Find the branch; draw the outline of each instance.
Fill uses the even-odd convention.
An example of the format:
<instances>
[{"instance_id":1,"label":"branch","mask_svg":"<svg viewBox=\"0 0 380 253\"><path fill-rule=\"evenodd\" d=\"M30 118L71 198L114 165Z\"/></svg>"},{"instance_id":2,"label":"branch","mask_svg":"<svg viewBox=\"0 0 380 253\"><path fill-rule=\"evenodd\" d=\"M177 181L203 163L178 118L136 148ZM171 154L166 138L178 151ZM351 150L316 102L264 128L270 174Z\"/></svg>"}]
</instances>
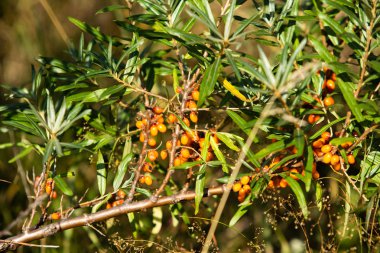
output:
<instances>
[{"instance_id":1,"label":"branch","mask_svg":"<svg viewBox=\"0 0 380 253\"><path fill-rule=\"evenodd\" d=\"M179 193L171 196L167 196L159 198L154 202L148 199L131 203L132 204L125 204L91 214L86 214L47 225L33 231L31 231L8 238L4 240L0 241L0 253L9 250L14 250L21 245L32 241L48 237L58 233L59 232L74 228L88 225L92 223L99 222L125 214L140 211L146 209L150 209L154 207L170 205L183 201L189 201L194 199L197 194L193 191L189 191L184 193ZM204 197L223 194L226 189L225 185L205 190Z\"/></svg>"}]
</instances>

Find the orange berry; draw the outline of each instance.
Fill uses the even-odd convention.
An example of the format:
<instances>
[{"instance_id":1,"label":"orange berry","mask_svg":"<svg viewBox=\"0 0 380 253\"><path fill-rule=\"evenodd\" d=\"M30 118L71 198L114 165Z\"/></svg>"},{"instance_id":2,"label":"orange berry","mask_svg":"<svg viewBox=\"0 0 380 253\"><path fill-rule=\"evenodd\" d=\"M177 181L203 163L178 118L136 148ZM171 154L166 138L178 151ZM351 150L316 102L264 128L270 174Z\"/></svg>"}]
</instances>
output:
<instances>
[{"instance_id":1,"label":"orange berry","mask_svg":"<svg viewBox=\"0 0 380 253\"><path fill-rule=\"evenodd\" d=\"M177 87L175 91L177 92L175 93L182 93L182 91L183 91L181 87Z\"/></svg>"},{"instance_id":2,"label":"orange berry","mask_svg":"<svg viewBox=\"0 0 380 253\"><path fill-rule=\"evenodd\" d=\"M167 158L168 154L169 153L165 150L163 150L160 152L160 156L162 160L165 160Z\"/></svg>"},{"instance_id":3,"label":"orange berry","mask_svg":"<svg viewBox=\"0 0 380 253\"><path fill-rule=\"evenodd\" d=\"M245 192L245 193L249 193L251 190L251 189L250 185L244 185L243 188Z\"/></svg>"},{"instance_id":4,"label":"orange berry","mask_svg":"<svg viewBox=\"0 0 380 253\"><path fill-rule=\"evenodd\" d=\"M136 126L138 129L142 129L144 126L143 122L141 121L136 121Z\"/></svg>"},{"instance_id":5,"label":"orange berry","mask_svg":"<svg viewBox=\"0 0 380 253\"><path fill-rule=\"evenodd\" d=\"M323 101L324 106L328 107L334 104L335 102L333 98L334 97L326 97Z\"/></svg>"},{"instance_id":6,"label":"orange berry","mask_svg":"<svg viewBox=\"0 0 380 253\"><path fill-rule=\"evenodd\" d=\"M314 123L318 122L321 117L318 115L316 115L314 119L315 120Z\"/></svg>"},{"instance_id":7,"label":"orange berry","mask_svg":"<svg viewBox=\"0 0 380 253\"><path fill-rule=\"evenodd\" d=\"M117 200L112 203L112 207L118 206L124 203L124 200L122 199L118 200Z\"/></svg>"},{"instance_id":8,"label":"orange berry","mask_svg":"<svg viewBox=\"0 0 380 253\"><path fill-rule=\"evenodd\" d=\"M61 218L61 214L58 212L53 213L51 215L51 219L53 220L57 220Z\"/></svg>"},{"instance_id":9,"label":"orange berry","mask_svg":"<svg viewBox=\"0 0 380 253\"><path fill-rule=\"evenodd\" d=\"M335 165L334 164L333 168L335 171L339 171L341 168L341 164L339 163Z\"/></svg>"},{"instance_id":10,"label":"orange berry","mask_svg":"<svg viewBox=\"0 0 380 253\"><path fill-rule=\"evenodd\" d=\"M315 116L317 115L311 114L308 116L308 120L309 124L314 124L315 120Z\"/></svg>"},{"instance_id":11,"label":"orange berry","mask_svg":"<svg viewBox=\"0 0 380 253\"><path fill-rule=\"evenodd\" d=\"M165 124L160 123L157 127L159 132L164 133L167 131L167 128Z\"/></svg>"},{"instance_id":12,"label":"orange berry","mask_svg":"<svg viewBox=\"0 0 380 253\"><path fill-rule=\"evenodd\" d=\"M139 138L140 142L144 142L145 141L145 137L143 132L140 132L140 134Z\"/></svg>"},{"instance_id":13,"label":"orange berry","mask_svg":"<svg viewBox=\"0 0 380 253\"><path fill-rule=\"evenodd\" d=\"M204 138L200 138L199 140L199 144L200 148L203 148L205 141L205 139Z\"/></svg>"},{"instance_id":14,"label":"orange berry","mask_svg":"<svg viewBox=\"0 0 380 253\"><path fill-rule=\"evenodd\" d=\"M316 171L317 167L317 163L315 162L313 162L312 167L312 173Z\"/></svg>"},{"instance_id":15,"label":"orange berry","mask_svg":"<svg viewBox=\"0 0 380 253\"><path fill-rule=\"evenodd\" d=\"M181 144L186 146L189 142L189 136L188 138L187 134L182 134L181 139L180 140Z\"/></svg>"},{"instance_id":16,"label":"orange berry","mask_svg":"<svg viewBox=\"0 0 380 253\"><path fill-rule=\"evenodd\" d=\"M238 192L239 196L244 196L245 199L245 193L246 193L243 187L239 190L239 194Z\"/></svg>"},{"instance_id":17,"label":"orange berry","mask_svg":"<svg viewBox=\"0 0 380 253\"><path fill-rule=\"evenodd\" d=\"M340 161L340 159L338 155L334 155L331 157L331 161L330 162L332 166L333 164L333 166L339 163Z\"/></svg>"},{"instance_id":18,"label":"orange berry","mask_svg":"<svg viewBox=\"0 0 380 253\"><path fill-rule=\"evenodd\" d=\"M206 158L206 160L207 162L212 160L214 157L213 153L209 151L208 152Z\"/></svg>"},{"instance_id":19,"label":"orange berry","mask_svg":"<svg viewBox=\"0 0 380 253\"><path fill-rule=\"evenodd\" d=\"M321 152L326 153L330 152L332 150L332 146L329 144L325 145L324 144L321 148Z\"/></svg>"},{"instance_id":20,"label":"orange berry","mask_svg":"<svg viewBox=\"0 0 380 253\"><path fill-rule=\"evenodd\" d=\"M328 81L327 79L326 86L329 91L333 91L335 88L335 82L333 80L329 79Z\"/></svg>"},{"instance_id":21,"label":"orange berry","mask_svg":"<svg viewBox=\"0 0 380 253\"><path fill-rule=\"evenodd\" d=\"M113 206L109 203L106 204L106 209L109 209Z\"/></svg>"},{"instance_id":22,"label":"orange berry","mask_svg":"<svg viewBox=\"0 0 380 253\"><path fill-rule=\"evenodd\" d=\"M236 184L235 182L232 188L232 189L234 192L238 192L242 187L241 183L240 182L236 182Z\"/></svg>"},{"instance_id":23,"label":"orange berry","mask_svg":"<svg viewBox=\"0 0 380 253\"><path fill-rule=\"evenodd\" d=\"M152 181L153 182L151 177L149 176L145 176L145 184L149 186L152 185Z\"/></svg>"},{"instance_id":24,"label":"orange berry","mask_svg":"<svg viewBox=\"0 0 380 253\"><path fill-rule=\"evenodd\" d=\"M321 148L324 144L325 143L324 139L320 140L322 139L318 139L318 140L313 142L312 144L313 148Z\"/></svg>"},{"instance_id":25,"label":"orange berry","mask_svg":"<svg viewBox=\"0 0 380 253\"><path fill-rule=\"evenodd\" d=\"M182 163L182 159L181 161L180 157L176 157L174 160L174 166L180 166Z\"/></svg>"},{"instance_id":26,"label":"orange berry","mask_svg":"<svg viewBox=\"0 0 380 253\"><path fill-rule=\"evenodd\" d=\"M162 115L162 114L158 115L155 115L154 117L158 123L164 123L164 119Z\"/></svg>"},{"instance_id":27,"label":"orange berry","mask_svg":"<svg viewBox=\"0 0 380 253\"><path fill-rule=\"evenodd\" d=\"M146 172L152 172L152 167L153 167L151 163L146 162L143 166L143 171Z\"/></svg>"},{"instance_id":28,"label":"orange berry","mask_svg":"<svg viewBox=\"0 0 380 253\"><path fill-rule=\"evenodd\" d=\"M126 194L123 190L119 189L117 193L117 195L120 199L124 199L126 196Z\"/></svg>"},{"instance_id":29,"label":"orange berry","mask_svg":"<svg viewBox=\"0 0 380 253\"><path fill-rule=\"evenodd\" d=\"M144 184L145 182L145 176L142 176L139 178L139 182L140 184Z\"/></svg>"},{"instance_id":30,"label":"orange berry","mask_svg":"<svg viewBox=\"0 0 380 253\"><path fill-rule=\"evenodd\" d=\"M190 127L190 123L189 119L185 117L184 119L183 117L183 122L184 122L186 126Z\"/></svg>"},{"instance_id":31,"label":"orange berry","mask_svg":"<svg viewBox=\"0 0 380 253\"><path fill-rule=\"evenodd\" d=\"M325 140L326 141L328 141L331 137L331 136L330 132L329 132L325 131L327 132L322 133L321 138Z\"/></svg>"},{"instance_id":32,"label":"orange berry","mask_svg":"<svg viewBox=\"0 0 380 253\"><path fill-rule=\"evenodd\" d=\"M320 157L324 155L324 153L319 149L314 149L314 152L316 156Z\"/></svg>"},{"instance_id":33,"label":"orange berry","mask_svg":"<svg viewBox=\"0 0 380 253\"><path fill-rule=\"evenodd\" d=\"M314 173L312 173L313 180L314 178L315 180L319 178L320 176L319 172L315 171Z\"/></svg>"},{"instance_id":34,"label":"orange berry","mask_svg":"<svg viewBox=\"0 0 380 253\"><path fill-rule=\"evenodd\" d=\"M290 170L290 172L289 176L294 179L296 180L300 180L299 179L296 175L299 174L297 169L294 168Z\"/></svg>"},{"instance_id":35,"label":"orange berry","mask_svg":"<svg viewBox=\"0 0 380 253\"><path fill-rule=\"evenodd\" d=\"M156 106L153 108L153 112L156 114L160 114L163 113L164 110L162 110L164 109L158 106Z\"/></svg>"},{"instance_id":36,"label":"orange berry","mask_svg":"<svg viewBox=\"0 0 380 253\"><path fill-rule=\"evenodd\" d=\"M288 185L288 183L283 177L280 181L279 186L282 188L286 188Z\"/></svg>"},{"instance_id":37,"label":"orange berry","mask_svg":"<svg viewBox=\"0 0 380 253\"><path fill-rule=\"evenodd\" d=\"M53 186L53 182L54 182L52 178L48 178L46 181L45 190L48 195L50 195L52 192Z\"/></svg>"},{"instance_id":38,"label":"orange berry","mask_svg":"<svg viewBox=\"0 0 380 253\"><path fill-rule=\"evenodd\" d=\"M346 142L342 144L341 143L342 148L346 149L353 145L353 143L349 141L350 142Z\"/></svg>"},{"instance_id":39,"label":"orange berry","mask_svg":"<svg viewBox=\"0 0 380 253\"><path fill-rule=\"evenodd\" d=\"M247 185L250 181L250 177L248 176L243 176L240 180L241 184L243 185Z\"/></svg>"},{"instance_id":40,"label":"orange berry","mask_svg":"<svg viewBox=\"0 0 380 253\"><path fill-rule=\"evenodd\" d=\"M189 116L191 121L194 123L197 123L198 119L197 113L194 111L193 110L190 114L190 116Z\"/></svg>"},{"instance_id":41,"label":"orange berry","mask_svg":"<svg viewBox=\"0 0 380 253\"><path fill-rule=\"evenodd\" d=\"M171 150L172 146L172 141L170 140L169 139L166 143L166 148L169 150Z\"/></svg>"},{"instance_id":42,"label":"orange berry","mask_svg":"<svg viewBox=\"0 0 380 253\"><path fill-rule=\"evenodd\" d=\"M168 118L167 119L168 123L172 124L176 122L177 122L177 117L173 114L169 114Z\"/></svg>"},{"instance_id":43,"label":"orange berry","mask_svg":"<svg viewBox=\"0 0 380 253\"><path fill-rule=\"evenodd\" d=\"M185 148L182 148L181 151L181 155L183 158L187 158L186 159L190 157L190 153L189 149Z\"/></svg>"},{"instance_id":44,"label":"orange berry","mask_svg":"<svg viewBox=\"0 0 380 253\"><path fill-rule=\"evenodd\" d=\"M330 77L331 79L331 80L335 82L336 80L336 74L333 72Z\"/></svg>"},{"instance_id":45,"label":"orange berry","mask_svg":"<svg viewBox=\"0 0 380 253\"><path fill-rule=\"evenodd\" d=\"M151 150L148 152L148 156L149 160L153 161L152 162L156 160L158 157L158 152L155 150Z\"/></svg>"},{"instance_id":46,"label":"orange berry","mask_svg":"<svg viewBox=\"0 0 380 253\"><path fill-rule=\"evenodd\" d=\"M355 164L355 157L351 154L350 153L347 157L348 163L352 165L353 164Z\"/></svg>"},{"instance_id":47,"label":"orange berry","mask_svg":"<svg viewBox=\"0 0 380 253\"><path fill-rule=\"evenodd\" d=\"M150 131L150 135L153 136L157 136L158 134L158 129L156 125L152 125L154 126L151 126Z\"/></svg>"},{"instance_id":48,"label":"orange berry","mask_svg":"<svg viewBox=\"0 0 380 253\"><path fill-rule=\"evenodd\" d=\"M268 183L268 188L273 189L275 188L274 181L272 180L271 179Z\"/></svg>"},{"instance_id":49,"label":"orange berry","mask_svg":"<svg viewBox=\"0 0 380 253\"><path fill-rule=\"evenodd\" d=\"M239 202L243 202L245 199L245 194L240 194L240 190L239 192L238 199Z\"/></svg>"},{"instance_id":50,"label":"orange berry","mask_svg":"<svg viewBox=\"0 0 380 253\"><path fill-rule=\"evenodd\" d=\"M51 196L52 199L56 199L57 197L57 192L55 191L53 191L51 195Z\"/></svg>"},{"instance_id":51,"label":"orange berry","mask_svg":"<svg viewBox=\"0 0 380 253\"><path fill-rule=\"evenodd\" d=\"M199 91L195 90L194 90L191 95L193 100L198 101L199 99L199 95L200 95Z\"/></svg>"},{"instance_id":52,"label":"orange berry","mask_svg":"<svg viewBox=\"0 0 380 253\"><path fill-rule=\"evenodd\" d=\"M152 147L156 145L157 143L155 139L153 138L149 138L148 141L148 145Z\"/></svg>"},{"instance_id":53,"label":"orange berry","mask_svg":"<svg viewBox=\"0 0 380 253\"><path fill-rule=\"evenodd\" d=\"M333 155L329 152L327 153L323 156L322 162L326 164L330 164L332 156Z\"/></svg>"},{"instance_id":54,"label":"orange berry","mask_svg":"<svg viewBox=\"0 0 380 253\"><path fill-rule=\"evenodd\" d=\"M195 101L191 100L186 103L186 107L190 109L197 109L197 103L196 105Z\"/></svg>"}]
</instances>

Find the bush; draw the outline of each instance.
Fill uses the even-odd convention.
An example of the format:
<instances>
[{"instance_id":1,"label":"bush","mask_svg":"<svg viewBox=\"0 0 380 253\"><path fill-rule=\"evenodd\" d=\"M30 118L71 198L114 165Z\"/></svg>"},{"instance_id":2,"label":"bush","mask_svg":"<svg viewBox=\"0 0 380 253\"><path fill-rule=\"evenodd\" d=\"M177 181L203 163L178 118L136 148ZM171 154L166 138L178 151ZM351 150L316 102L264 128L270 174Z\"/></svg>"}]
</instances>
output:
<instances>
[{"instance_id":1,"label":"bush","mask_svg":"<svg viewBox=\"0 0 380 253\"><path fill-rule=\"evenodd\" d=\"M92 39L82 36L77 46L68 47L71 60L38 57L40 68L32 71L32 88L7 89L7 102L0 107L3 134L10 140L0 145L2 149L15 151L8 163L17 163L17 172L6 172L21 180L3 181L2 191L7 192L13 187L23 188L25 192L16 194L21 203L4 202L12 211L3 212L0 249L5 250L23 246L34 246L28 242L49 237L48 243L62 245L61 240L66 239L65 248L74 251L83 250L84 241L90 245L85 250L142 251L218 251L231 252L239 250L253 251L280 250L285 252L342 251L376 252L379 248L379 189L380 181L379 120L379 64L377 60L379 39L379 6L376 0L353 3L341 0L265 2L235 1L182 1L139 0L106 7L96 13L116 12L125 16L114 22L122 31L120 36L105 34L101 30L75 18L68 19ZM83 231L70 229L83 226Z\"/></svg>"}]
</instances>

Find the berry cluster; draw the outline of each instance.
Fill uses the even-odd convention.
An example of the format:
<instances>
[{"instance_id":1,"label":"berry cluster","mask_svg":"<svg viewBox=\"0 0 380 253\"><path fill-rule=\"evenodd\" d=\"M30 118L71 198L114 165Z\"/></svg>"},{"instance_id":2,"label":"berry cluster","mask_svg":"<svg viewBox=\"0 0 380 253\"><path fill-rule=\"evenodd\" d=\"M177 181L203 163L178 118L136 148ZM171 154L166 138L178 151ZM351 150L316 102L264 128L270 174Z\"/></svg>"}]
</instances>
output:
<instances>
[{"instance_id":1,"label":"berry cluster","mask_svg":"<svg viewBox=\"0 0 380 253\"><path fill-rule=\"evenodd\" d=\"M126 193L123 190L119 189L116 194L117 195L113 195L109 201L108 201L106 205L106 209L117 206L123 204L126 197Z\"/></svg>"},{"instance_id":2,"label":"berry cluster","mask_svg":"<svg viewBox=\"0 0 380 253\"><path fill-rule=\"evenodd\" d=\"M57 197L57 193L54 189L54 182L53 178L48 178L46 181L44 189L46 193L50 196L51 199L56 199ZM37 191L37 189L40 182L40 176L38 176L35 178L34 185L34 189L36 193Z\"/></svg>"},{"instance_id":3,"label":"berry cluster","mask_svg":"<svg viewBox=\"0 0 380 253\"><path fill-rule=\"evenodd\" d=\"M333 145L330 144L331 134L328 132L324 132L319 139L313 142L312 144L315 156L318 158L316 159L323 162L323 163L331 165L331 166L335 171L339 171L341 168L341 161L343 161L342 157L336 153L340 152L339 151L337 147ZM352 154L348 154L350 155L347 155L347 160L349 164L354 164L355 162L355 158ZM352 147L352 142L348 142L342 143L341 146L344 149L348 149L351 145Z\"/></svg>"},{"instance_id":4,"label":"berry cluster","mask_svg":"<svg viewBox=\"0 0 380 253\"><path fill-rule=\"evenodd\" d=\"M232 189L234 192L238 192L238 200L239 202L243 202L247 194L249 194L251 191L250 183L254 177L255 176L249 177L251 176L244 176L238 181L233 184Z\"/></svg>"},{"instance_id":5,"label":"berry cluster","mask_svg":"<svg viewBox=\"0 0 380 253\"><path fill-rule=\"evenodd\" d=\"M324 76L324 81L322 87L322 96L323 100L316 96L314 98L318 103L322 105L322 100L323 102L323 106L327 107L332 106L335 102L333 98L330 94L331 93L335 90L336 85L335 84L336 79L336 75L332 70L325 67L323 70ZM308 121L311 125L315 123L320 119L320 115L310 114L308 117ZM319 75L322 72L318 72ZM319 106L314 106L317 107Z\"/></svg>"}]
</instances>

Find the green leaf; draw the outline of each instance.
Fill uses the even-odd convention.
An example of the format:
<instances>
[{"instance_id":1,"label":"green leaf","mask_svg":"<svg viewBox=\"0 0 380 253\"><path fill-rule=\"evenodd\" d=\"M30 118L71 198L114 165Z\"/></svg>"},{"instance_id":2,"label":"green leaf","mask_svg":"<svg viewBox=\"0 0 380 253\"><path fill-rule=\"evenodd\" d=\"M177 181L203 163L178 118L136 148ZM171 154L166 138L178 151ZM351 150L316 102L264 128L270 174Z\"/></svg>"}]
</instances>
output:
<instances>
[{"instance_id":1,"label":"green leaf","mask_svg":"<svg viewBox=\"0 0 380 253\"><path fill-rule=\"evenodd\" d=\"M130 162L133 158L134 154L133 153L129 153L129 154L125 156L121 162L118 167L117 172L114 179L113 184L114 191L118 190L120 186L121 185L128 168L128 166Z\"/></svg>"},{"instance_id":2,"label":"green leaf","mask_svg":"<svg viewBox=\"0 0 380 253\"><path fill-rule=\"evenodd\" d=\"M214 87L217 81L219 74L220 67L221 63L221 58L217 57L213 63L206 69L204 76L200 85L200 95L198 103L198 107L202 105L208 96L214 91Z\"/></svg>"},{"instance_id":3,"label":"green leaf","mask_svg":"<svg viewBox=\"0 0 380 253\"><path fill-rule=\"evenodd\" d=\"M255 154L255 158L258 159L264 158L266 156L270 154L278 151L283 150L295 144L295 142L293 139L292 141L287 143L283 140L279 140L279 141L273 143L269 145L268 145Z\"/></svg>"},{"instance_id":4,"label":"green leaf","mask_svg":"<svg viewBox=\"0 0 380 253\"><path fill-rule=\"evenodd\" d=\"M248 135L250 132L251 126L248 126L247 121L244 120L240 115L233 111L229 110L226 111L229 117L233 120L236 125Z\"/></svg>"},{"instance_id":5,"label":"green leaf","mask_svg":"<svg viewBox=\"0 0 380 253\"><path fill-rule=\"evenodd\" d=\"M339 138L335 138L333 139L329 142L331 145L338 146L344 143L349 142L354 142L355 140L355 138L353 137L343 137Z\"/></svg>"},{"instance_id":6,"label":"green leaf","mask_svg":"<svg viewBox=\"0 0 380 253\"><path fill-rule=\"evenodd\" d=\"M110 192L104 199L92 207L91 212L92 213L94 213L98 211L101 206L107 203L110 198L111 200L112 195Z\"/></svg>"},{"instance_id":7,"label":"green leaf","mask_svg":"<svg viewBox=\"0 0 380 253\"><path fill-rule=\"evenodd\" d=\"M106 177L107 173L106 168L106 164L104 163L104 159L102 154L100 150L98 150L98 155L96 167L97 171L97 177L98 187L99 191L102 196L105 194L106 190Z\"/></svg>"},{"instance_id":8,"label":"green leaf","mask_svg":"<svg viewBox=\"0 0 380 253\"><path fill-rule=\"evenodd\" d=\"M228 133L222 132L217 132L216 135L226 146L232 150L239 152L240 150L240 148L234 144L233 140L232 140L233 138L243 140L243 138L239 137L239 136Z\"/></svg>"},{"instance_id":9,"label":"green leaf","mask_svg":"<svg viewBox=\"0 0 380 253\"><path fill-rule=\"evenodd\" d=\"M206 176L205 173L198 174L196 180L195 193L196 191L195 202L195 214L197 214L199 210L199 206L204 195L204 189ZM206 171L205 170L206 166L205 164L201 166L200 171Z\"/></svg>"},{"instance_id":10,"label":"green leaf","mask_svg":"<svg viewBox=\"0 0 380 253\"><path fill-rule=\"evenodd\" d=\"M312 176L312 169L314 161L314 157L313 150L311 145L309 145L307 149L307 154L305 170L305 177L304 181L305 183L306 191L309 192L311 184Z\"/></svg>"},{"instance_id":11,"label":"green leaf","mask_svg":"<svg viewBox=\"0 0 380 253\"><path fill-rule=\"evenodd\" d=\"M54 139L50 139L46 145L44 152L43 160L42 163L45 164L48 160L53 151L53 147L55 142Z\"/></svg>"},{"instance_id":12,"label":"green leaf","mask_svg":"<svg viewBox=\"0 0 380 253\"><path fill-rule=\"evenodd\" d=\"M210 138L210 143L213 150L215 154L218 159L222 164L222 169L224 173L228 173L229 171L226 161L224 156L220 150L217 143L215 142L214 138Z\"/></svg>"},{"instance_id":13,"label":"green leaf","mask_svg":"<svg viewBox=\"0 0 380 253\"><path fill-rule=\"evenodd\" d=\"M12 163L23 157L27 155L33 150L33 146L28 146L28 147L24 149L24 150L19 153L14 157L8 161L8 163Z\"/></svg>"},{"instance_id":14,"label":"green leaf","mask_svg":"<svg viewBox=\"0 0 380 253\"><path fill-rule=\"evenodd\" d=\"M337 83L339 87L342 92L344 98L347 104L351 110L353 114L356 118L358 122L362 122L364 119L364 118L360 110L360 107L358 106L356 98L354 96L354 92L352 86L348 83L343 82L341 79L337 79Z\"/></svg>"},{"instance_id":15,"label":"green leaf","mask_svg":"<svg viewBox=\"0 0 380 253\"><path fill-rule=\"evenodd\" d=\"M228 41L230 33L233 20L233 15L235 10L236 4L236 0L233 0L230 5L228 9L227 17L226 20L224 30L224 41Z\"/></svg>"},{"instance_id":16,"label":"green leaf","mask_svg":"<svg viewBox=\"0 0 380 253\"><path fill-rule=\"evenodd\" d=\"M170 169L177 169L179 170L184 169L188 169L201 164L205 162L202 161L194 161L190 162L186 162L178 166L174 166Z\"/></svg>"},{"instance_id":17,"label":"green leaf","mask_svg":"<svg viewBox=\"0 0 380 253\"><path fill-rule=\"evenodd\" d=\"M326 47L319 41L321 40L313 37L314 36L309 36L309 39L313 45L315 49L319 55L322 59L323 60L328 63L336 61L336 57L330 53Z\"/></svg>"},{"instance_id":18,"label":"green leaf","mask_svg":"<svg viewBox=\"0 0 380 253\"><path fill-rule=\"evenodd\" d=\"M290 187L296 196L298 202L301 208L303 214L305 218L307 218L309 213L308 210L306 201L305 196L298 182L290 177L286 175L285 179L288 183Z\"/></svg>"},{"instance_id":19,"label":"green leaf","mask_svg":"<svg viewBox=\"0 0 380 253\"><path fill-rule=\"evenodd\" d=\"M250 209L247 208L253 204L251 203L246 203L248 204L241 205L237 211L231 219L229 223L230 228L231 227L235 225L245 213Z\"/></svg>"},{"instance_id":20,"label":"green leaf","mask_svg":"<svg viewBox=\"0 0 380 253\"><path fill-rule=\"evenodd\" d=\"M316 182L316 191L315 193L317 205L319 211L321 211L323 206L323 199L322 201L323 193L323 189L321 185L319 184L321 183Z\"/></svg>"},{"instance_id":21,"label":"green leaf","mask_svg":"<svg viewBox=\"0 0 380 253\"><path fill-rule=\"evenodd\" d=\"M309 138L311 140L313 140L320 137L321 134L326 131L332 126L341 121L345 120L346 117L342 117L330 122L330 123L327 124L322 127Z\"/></svg>"},{"instance_id":22,"label":"green leaf","mask_svg":"<svg viewBox=\"0 0 380 253\"><path fill-rule=\"evenodd\" d=\"M57 175L54 179L55 184L62 192L64 194L68 196L73 196L73 192L69 186L68 186L66 182L61 176L62 175Z\"/></svg>"},{"instance_id":23,"label":"green leaf","mask_svg":"<svg viewBox=\"0 0 380 253\"><path fill-rule=\"evenodd\" d=\"M113 38L110 36L108 36L99 31L100 30L96 28L87 24L86 23L72 17L68 17L69 21L71 22L82 30L94 36L97 40L108 43Z\"/></svg>"},{"instance_id":24,"label":"green leaf","mask_svg":"<svg viewBox=\"0 0 380 253\"><path fill-rule=\"evenodd\" d=\"M297 150L297 154L296 152L297 157L299 157L303 155L304 148L305 144L304 133L302 130L302 129L297 128L294 130L294 134L295 146Z\"/></svg>"}]
</instances>

